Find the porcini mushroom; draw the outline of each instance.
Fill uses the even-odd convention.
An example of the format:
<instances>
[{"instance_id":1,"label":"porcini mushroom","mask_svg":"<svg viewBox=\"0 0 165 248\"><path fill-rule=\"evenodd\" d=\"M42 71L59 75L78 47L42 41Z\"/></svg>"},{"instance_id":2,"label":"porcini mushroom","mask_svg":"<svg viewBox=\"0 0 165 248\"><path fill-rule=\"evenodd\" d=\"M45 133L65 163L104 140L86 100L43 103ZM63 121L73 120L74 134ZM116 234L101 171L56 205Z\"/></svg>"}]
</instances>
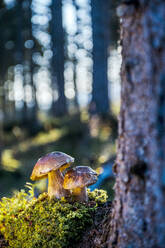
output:
<instances>
[{"instance_id":1,"label":"porcini mushroom","mask_svg":"<svg viewBox=\"0 0 165 248\"><path fill-rule=\"evenodd\" d=\"M64 168L71 166L69 165L74 162L74 158L64 153L56 151L57 152L52 152L40 158L35 165L30 178L34 181L49 177L48 178L48 194L51 199L53 198L57 198L59 199L68 195L68 191L63 188L63 182L64 178L61 172Z\"/></svg>"},{"instance_id":2,"label":"porcini mushroom","mask_svg":"<svg viewBox=\"0 0 165 248\"><path fill-rule=\"evenodd\" d=\"M70 190L74 200L81 202L87 202L88 200L87 190L86 187L95 183L96 183L97 179L97 173L91 168L87 166L78 166L66 172L64 179L63 188L66 189Z\"/></svg>"}]
</instances>

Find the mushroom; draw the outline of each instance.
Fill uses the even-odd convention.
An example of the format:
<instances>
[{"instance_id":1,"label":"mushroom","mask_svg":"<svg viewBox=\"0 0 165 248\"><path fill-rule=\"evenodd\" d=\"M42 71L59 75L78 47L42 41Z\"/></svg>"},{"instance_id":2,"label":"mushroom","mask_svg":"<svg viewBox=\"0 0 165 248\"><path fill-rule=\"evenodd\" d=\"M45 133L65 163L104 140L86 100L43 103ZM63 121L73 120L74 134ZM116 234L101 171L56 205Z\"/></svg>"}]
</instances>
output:
<instances>
[{"instance_id":1,"label":"mushroom","mask_svg":"<svg viewBox=\"0 0 165 248\"><path fill-rule=\"evenodd\" d=\"M66 168L70 166L70 164L74 162L74 158L66 154L61 152L56 151L54 152L48 153L48 154L40 158L35 165L30 178L33 181L48 177L48 194L51 199L53 198L57 198L59 199L68 195L68 190L63 189L63 182L64 178L61 172L62 171Z\"/></svg>"},{"instance_id":2,"label":"mushroom","mask_svg":"<svg viewBox=\"0 0 165 248\"><path fill-rule=\"evenodd\" d=\"M95 183L96 183L97 179L97 173L91 168L87 166L78 166L66 172L64 179L63 188L66 189L71 190L71 193L74 199L75 200L81 202L86 202L88 201L88 197L86 187Z\"/></svg>"}]
</instances>

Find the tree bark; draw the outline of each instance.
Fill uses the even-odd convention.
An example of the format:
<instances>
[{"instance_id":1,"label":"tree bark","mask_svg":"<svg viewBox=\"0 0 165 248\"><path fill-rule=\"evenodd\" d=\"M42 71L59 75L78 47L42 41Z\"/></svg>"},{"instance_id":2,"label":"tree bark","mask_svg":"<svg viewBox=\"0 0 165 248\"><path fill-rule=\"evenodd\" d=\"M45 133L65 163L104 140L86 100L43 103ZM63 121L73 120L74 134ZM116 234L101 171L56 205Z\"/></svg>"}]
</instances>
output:
<instances>
[{"instance_id":1,"label":"tree bark","mask_svg":"<svg viewBox=\"0 0 165 248\"><path fill-rule=\"evenodd\" d=\"M99 1L101 0L92 0L91 3L92 28L93 48L93 79L92 100L90 110L91 113L102 115L110 113L109 112L109 107L108 86L108 78L107 74L108 60L109 33L109 29L108 6L109 4L107 0Z\"/></svg>"},{"instance_id":2,"label":"tree bark","mask_svg":"<svg viewBox=\"0 0 165 248\"><path fill-rule=\"evenodd\" d=\"M62 0L56 0L52 1L52 31L51 29L52 35L52 47L53 51L52 66L52 75L53 85L57 85L58 91L58 99L56 104L53 104L57 107L54 111L55 114L60 115L64 115L67 113L66 98L64 92L64 33L62 21Z\"/></svg>"},{"instance_id":3,"label":"tree bark","mask_svg":"<svg viewBox=\"0 0 165 248\"><path fill-rule=\"evenodd\" d=\"M165 210L164 212L165 200L164 192L165 186L165 83L165 3L163 0L133 1L127 1L118 7L117 12L121 19L122 57L123 59L121 71L121 109L119 119L119 128L118 151L117 160L114 168L117 175L115 187L115 199L113 203L113 207L111 225L107 243L109 248L135 248L160 248L165 246Z\"/></svg>"}]
</instances>

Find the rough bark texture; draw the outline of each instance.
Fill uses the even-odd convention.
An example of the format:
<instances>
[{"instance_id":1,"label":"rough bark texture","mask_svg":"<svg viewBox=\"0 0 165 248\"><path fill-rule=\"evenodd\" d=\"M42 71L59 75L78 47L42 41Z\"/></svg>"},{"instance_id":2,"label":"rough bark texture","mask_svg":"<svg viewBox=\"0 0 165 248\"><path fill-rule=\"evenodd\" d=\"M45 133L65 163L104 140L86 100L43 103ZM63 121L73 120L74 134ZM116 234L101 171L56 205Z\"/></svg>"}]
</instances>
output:
<instances>
[{"instance_id":1,"label":"rough bark texture","mask_svg":"<svg viewBox=\"0 0 165 248\"><path fill-rule=\"evenodd\" d=\"M117 159L115 169L117 175L115 187L115 199L113 205L111 226L108 241L108 247L127 248L157 248L165 247L165 201L164 197L165 177L165 156L164 152L165 144L165 4L164 0L140 0L138 1L122 1L124 3L118 7L117 13L121 18L122 55L123 59L121 71L122 84L121 89L121 110L119 120L119 128L118 151Z\"/></svg>"},{"instance_id":2,"label":"rough bark texture","mask_svg":"<svg viewBox=\"0 0 165 248\"><path fill-rule=\"evenodd\" d=\"M91 109L91 113L98 114L105 114L109 113L109 109L108 86L108 78L107 74L108 56L109 34L109 25L108 10L109 4L107 0L92 0L91 3L91 9L92 23L93 35L92 33L93 41L93 84Z\"/></svg>"}]
</instances>

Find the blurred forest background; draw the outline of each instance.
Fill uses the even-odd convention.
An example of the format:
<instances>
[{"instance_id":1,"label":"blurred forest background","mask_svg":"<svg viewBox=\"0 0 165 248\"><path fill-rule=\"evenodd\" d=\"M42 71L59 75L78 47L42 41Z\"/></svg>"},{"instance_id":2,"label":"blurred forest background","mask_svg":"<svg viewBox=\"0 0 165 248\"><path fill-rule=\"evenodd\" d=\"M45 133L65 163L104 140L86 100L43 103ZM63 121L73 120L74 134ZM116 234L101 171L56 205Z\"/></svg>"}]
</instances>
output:
<instances>
[{"instance_id":1,"label":"blurred forest background","mask_svg":"<svg viewBox=\"0 0 165 248\"><path fill-rule=\"evenodd\" d=\"M22 188L29 179L33 167L39 157L49 152L59 150L74 156L76 165L88 165L97 170L100 175L97 186L108 190L110 196L112 196L111 189L114 180L109 180L112 176L112 165L115 157L116 149L117 125L117 115L119 111L120 99L120 82L121 48L119 42L119 26L115 9L118 1L96 0L0 0L0 56L1 60L0 65L0 197L10 195L13 190ZM41 191L45 189L46 182L42 181L36 185Z\"/></svg>"}]
</instances>

